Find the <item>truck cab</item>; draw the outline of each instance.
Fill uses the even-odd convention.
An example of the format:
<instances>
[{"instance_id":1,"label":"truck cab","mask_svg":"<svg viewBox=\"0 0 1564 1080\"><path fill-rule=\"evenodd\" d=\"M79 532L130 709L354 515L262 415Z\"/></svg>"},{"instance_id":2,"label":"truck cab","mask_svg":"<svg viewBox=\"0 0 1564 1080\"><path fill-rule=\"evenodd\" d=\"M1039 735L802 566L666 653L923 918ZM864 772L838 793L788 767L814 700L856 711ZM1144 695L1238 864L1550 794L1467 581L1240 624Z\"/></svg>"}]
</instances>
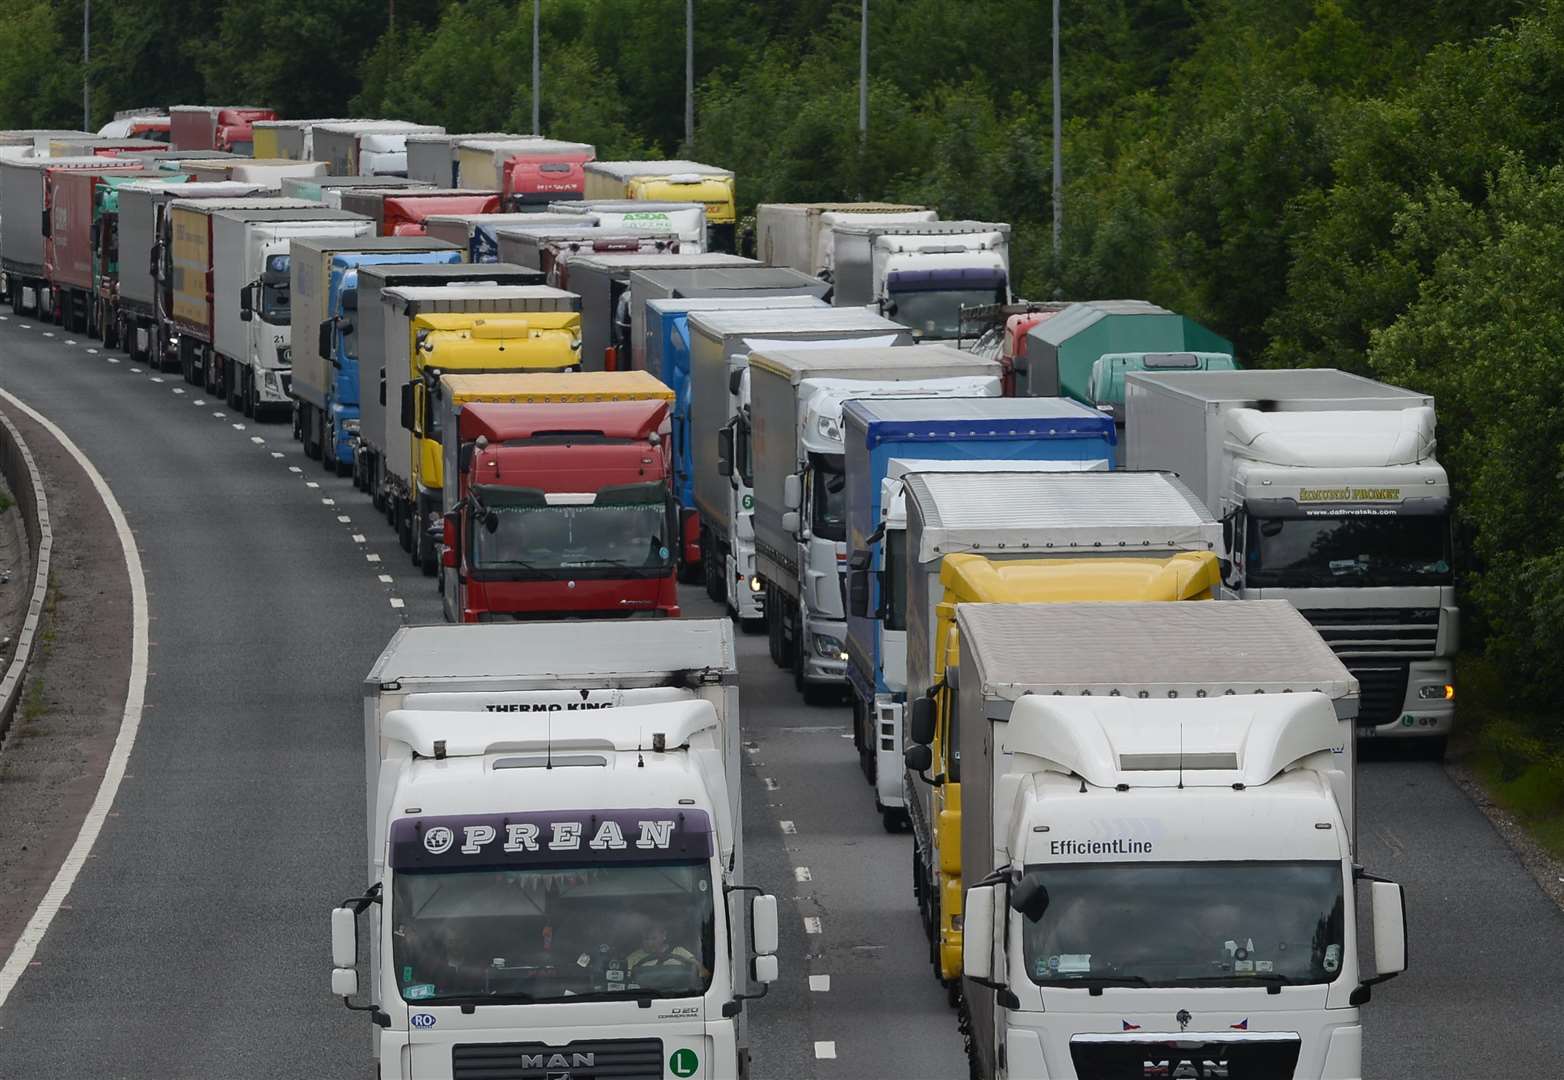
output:
<instances>
[{"instance_id":1,"label":"truck cab","mask_svg":"<svg viewBox=\"0 0 1564 1080\"><path fill-rule=\"evenodd\" d=\"M964 307L1009 303L1009 224L966 221L930 221L882 225L845 222L834 226L834 303L840 306L869 305L913 331L923 341L955 340L962 336L961 313Z\"/></svg>"},{"instance_id":2,"label":"truck cab","mask_svg":"<svg viewBox=\"0 0 1564 1080\"><path fill-rule=\"evenodd\" d=\"M1315 625L1363 685L1359 737L1418 739L1423 753L1440 757L1455 720L1453 658L1459 644L1448 475L1437 459L1433 397L1332 369L1132 373L1128 377L1130 463L1179 471L1224 523L1230 569L1222 590L1227 597L1288 600Z\"/></svg>"},{"instance_id":3,"label":"truck cab","mask_svg":"<svg viewBox=\"0 0 1564 1080\"><path fill-rule=\"evenodd\" d=\"M333 993L369 1016L379 1077L456 1078L499 1069L516 1074L692 1076L728 1080L749 1076L749 1011L777 974L776 901L745 881L740 776L738 672L731 624L725 620L613 621L400 628L364 683L367 890L332 912ZM360 924L367 930L369 956L360 966L357 945Z\"/></svg>"},{"instance_id":4,"label":"truck cab","mask_svg":"<svg viewBox=\"0 0 1564 1080\"><path fill-rule=\"evenodd\" d=\"M1168 353L1140 352L1136 353L1106 353L1093 362L1085 391L1086 403L1112 417L1121 433L1126 425L1125 396L1125 375L1134 372L1171 370L1184 371L1238 371L1238 365L1229 353L1173 352Z\"/></svg>"},{"instance_id":5,"label":"truck cab","mask_svg":"<svg viewBox=\"0 0 1564 1080\"><path fill-rule=\"evenodd\" d=\"M969 884L964 907L963 1000L973 1076L1095 1077L1116 1075L1361 1078L1361 1011L1374 986L1405 968L1405 924L1401 887L1366 874L1356 863L1353 727L1357 684L1298 613L1285 603L964 605L956 615L963 660L947 677L957 685L963 771L962 867ZM1356 889L1369 880L1375 975L1361 971Z\"/></svg>"},{"instance_id":6,"label":"truck cab","mask_svg":"<svg viewBox=\"0 0 1564 1080\"><path fill-rule=\"evenodd\" d=\"M673 539L677 526L677 510L670 484L667 417L670 401L661 396L637 400L534 400L518 394L515 401L470 401L454 414L455 434L446 444L458 496L444 515L443 592L451 621L480 622L509 618L679 616ZM489 376L461 380L471 383L504 378ZM446 377L446 400L455 395Z\"/></svg>"}]
</instances>

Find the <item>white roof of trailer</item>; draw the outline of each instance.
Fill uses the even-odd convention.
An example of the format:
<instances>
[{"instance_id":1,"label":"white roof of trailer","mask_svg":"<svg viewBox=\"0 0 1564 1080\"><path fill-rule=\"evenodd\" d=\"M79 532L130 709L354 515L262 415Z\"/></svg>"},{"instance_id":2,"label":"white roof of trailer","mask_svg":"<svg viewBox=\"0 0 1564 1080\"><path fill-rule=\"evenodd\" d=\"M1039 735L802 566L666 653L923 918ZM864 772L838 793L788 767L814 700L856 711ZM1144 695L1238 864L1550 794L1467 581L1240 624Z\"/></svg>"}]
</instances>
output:
<instances>
[{"instance_id":1,"label":"white roof of trailer","mask_svg":"<svg viewBox=\"0 0 1564 1080\"><path fill-rule=\"evenodd\" d=\"M1196 602L1126 602L958 605L957 614L963 657L961 680L980 679L984 696L1014 701L1029 694L1146 697L1161 699L1210 697L1254 693L1321 692L1334 701L1356 697L1359 684L1320 636L1288 601L1230 601Z\"/></svg>"},{"instance_id":2,"label":"white roof of trailer","mask_svg":"<svg viewBox=\"0 0 1564 1080\"><path fill-rule=\"evenodd\" d=\"M1048 461L1031 462L1034 471L994 471L974 462L968 472L946 471L910 474L904 479L910 507L916 504L922 521L915 561L925 564L953 553L998 551L1044 555L1088 548L1095 554L1110 552L1221 550L1222 528L1189 489L1170 473L1051 470Z\"/></svg>"},{"instance_id":3,"label":"white roof of trailer","mask_svg":"<svg viewBox=\"0 0 1564 1080\"><path fill-rule=\"evenodd\" d=\"M580 621L407 627L397 631L367 677L372 689L390 682L444 683L557 678L561 680L642 676L648 673L702 671L737 675L737 659L732 625L727 619L682 619L650 621Z\"/></svg>"}]
</instances>

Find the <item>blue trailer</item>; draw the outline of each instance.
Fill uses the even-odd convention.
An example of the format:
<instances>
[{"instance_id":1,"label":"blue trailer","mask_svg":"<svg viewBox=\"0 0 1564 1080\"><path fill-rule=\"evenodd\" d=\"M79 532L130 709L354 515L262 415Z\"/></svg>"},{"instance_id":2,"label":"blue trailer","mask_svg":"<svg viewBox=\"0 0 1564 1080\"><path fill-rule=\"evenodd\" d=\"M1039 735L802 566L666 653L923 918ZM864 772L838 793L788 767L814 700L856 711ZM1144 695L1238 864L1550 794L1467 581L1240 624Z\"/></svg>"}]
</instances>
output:
<instances>
[{"instance_id":1,"label":"blue trailer","mask_svg":"<svg viewBox=\"0 0 1564 1080\"><path fill-rule=\"evenodd\" d=\"M888 575L906 575L905 552L887 551L885 525L899 495L901 476L911 472L1072 469L1102 469L1112 467L1116 437L1113 420L1096 410L1062 398L881 398L850 400L843 408L848 525L847 670L853 698L855 740L866 775L874 782L879 773L889 773L876 785L878 806L889 829L899 828L906 822L900 768L878 769L877 760L882 722L898 728L906 696L906 610L892 598L906 595L905 584L888 580Z\"/></svg>"},{"instance_id":2,"label":"blue trailer","mask_svg":"<svg viewBox=\"0 0 1564 1080\"><path fill-rule=\"evenodd\" d=\"M327 380L325 410L325 437L322 443L322 462L328 468L334 467L341 476L352 472L360 422L359 354L357 324L359 317L357 300L358 266L383 264L435 265L461 263L463 252L450 249L407 252L338 252L331 259L327 303L327 322L322 325L321 351L330 359L332 369ZM379 318L379 312L367 312L366 316Z\"/></svg>"},{"instance_id":3,"label":"blue trailer","mask_svg":"<svg viewBox=\"0 0 1564 1080\"><path fill-rule=\"evenodd\" d=\"M827 304L813 296L760 295L743 297L682 297L654 299L646 302L646 326L645 369L675 391L675 404L671 421L675 494L681 509L681 579L688 581L697 580L700 563L699 524L695 506L691 422L690 345L687 318L689 311L726 309L827 308Z\"/></svg>"}]
</instances>

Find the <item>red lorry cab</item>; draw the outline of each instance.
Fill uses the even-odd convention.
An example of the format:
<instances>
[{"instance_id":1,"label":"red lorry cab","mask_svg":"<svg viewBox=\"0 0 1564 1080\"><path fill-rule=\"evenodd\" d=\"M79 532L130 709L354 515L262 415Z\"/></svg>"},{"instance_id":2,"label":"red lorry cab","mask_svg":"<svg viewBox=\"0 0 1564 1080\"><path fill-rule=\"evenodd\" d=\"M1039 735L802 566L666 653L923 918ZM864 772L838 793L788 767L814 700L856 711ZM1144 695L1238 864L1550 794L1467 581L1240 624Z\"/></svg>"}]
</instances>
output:
<instances>
[{"instance_id":1,"label":"red lorry cab","mask_svg":"<svg viewBox=\"0 0 1564 1080\"><path fill-rule=\"evenodd\" d=\"M504 175L506 206L519 211L530 205L583 198L585 179L583 165L596 157L590 152L555 154L526 155L524 147L519 149L518 155L507 162Z\"/></svg>"},{"instance_id":2,"label":"red lorry cab","mask_svg":"<svg viewBox=\"0 0 1564 1080\"><path fill-rule=\"evenodd\" d=\"M176 150L214 150L247 156L253 153L253 123L278 119L275 111L270 109L238 106L173 106L170 111L169 124L170 140Z\"/></svg>"},{"instance_id":3,"label":"red lorry cab","mask_svg":"<svg viewBox=\"0 0 1564 1080\"><path fill-rule=\"evenodd\" d=\"M460 195L417 197L413 192L403 196L386 196L383 205L383 216L379 226L379 235L394 236L425 236L427 217L440 215L477 214L497 213L500 208L500 197L498 193L482 195Z\"/></svg>"},{"instance_id":4,"label":"red lorry cab","mask_svg":"<svg viewBox=\"0 0 1564 1080\"><path fill-rule=\"evenodd\" d=\"M679 616L676 586L678 515L670 480L669 403L665 400L605 402L473 403L462 407L458 422L460 476L457 507L446 517L445 563L457 572L445 578L461 622L516 618L605 617L642 615Z\"/></svg>"}]
</instances>

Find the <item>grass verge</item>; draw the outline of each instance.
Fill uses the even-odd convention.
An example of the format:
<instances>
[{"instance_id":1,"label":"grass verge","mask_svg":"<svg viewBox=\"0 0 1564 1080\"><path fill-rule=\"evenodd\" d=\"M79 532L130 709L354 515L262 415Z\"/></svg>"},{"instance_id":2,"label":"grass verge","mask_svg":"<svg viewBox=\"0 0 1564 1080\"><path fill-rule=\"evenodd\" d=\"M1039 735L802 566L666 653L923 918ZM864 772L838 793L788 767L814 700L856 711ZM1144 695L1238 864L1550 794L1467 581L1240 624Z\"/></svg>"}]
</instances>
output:
<instances>
[{"instance_id":1,"label":"grass verge","mask_svg":"<svg viewBox=\"0 0 1564 1080\"><path fill-rule=\"evenodd\" d=\"M1564 859L1564 746L1537 733L1557 726L1508 706L1501 679L1482 657L1462 657L1458 662L1458 713L1461 732L1457 745L1461 759L1496 804L1508 811L1538 844L1554 857Z\"/></svg>"}]
</instances>

